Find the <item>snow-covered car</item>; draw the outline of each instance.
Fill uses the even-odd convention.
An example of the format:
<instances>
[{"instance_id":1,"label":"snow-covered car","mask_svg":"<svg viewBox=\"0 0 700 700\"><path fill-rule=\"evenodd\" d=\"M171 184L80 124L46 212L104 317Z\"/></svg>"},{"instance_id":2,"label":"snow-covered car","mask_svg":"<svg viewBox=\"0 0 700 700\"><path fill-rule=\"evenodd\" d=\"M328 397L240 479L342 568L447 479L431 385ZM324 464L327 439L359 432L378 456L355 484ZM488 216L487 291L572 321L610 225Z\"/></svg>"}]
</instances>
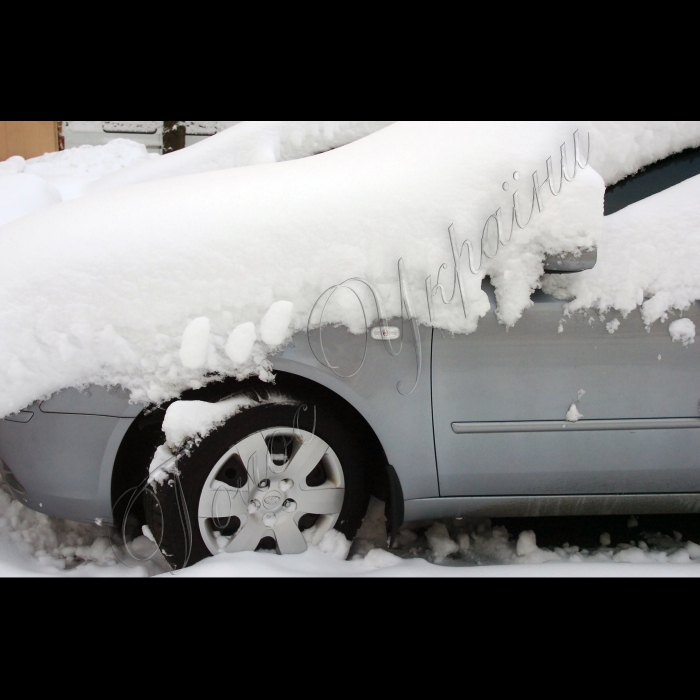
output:
<instances>
[{"instance_id":1,"label":"snow-covered car","mask_svg":"<svg viewBox=\"0 0 700 700\"><path fill-rule=\"evenodd\" d=\"M699 124L664 142L633 151L597 122L586 124L593 148L607 137L606 157L596 161L577 123L439 123L397 123L334 151L299 160L206 173L112 189L17 221L0 230L0 253L13 250L3 290L11 304L0 313L6 390L0 394L0 470L15 496L32 509L68 519L121 523L127 513L139 520L175 569L214 554L270 547L294 554L339 532L351 540L362 521L371 493L386 502L388 529L395 536L403 521L437 517L694 512L700 508L700 347L693 342L700 314Z\"/></svg>"}]
</instances>

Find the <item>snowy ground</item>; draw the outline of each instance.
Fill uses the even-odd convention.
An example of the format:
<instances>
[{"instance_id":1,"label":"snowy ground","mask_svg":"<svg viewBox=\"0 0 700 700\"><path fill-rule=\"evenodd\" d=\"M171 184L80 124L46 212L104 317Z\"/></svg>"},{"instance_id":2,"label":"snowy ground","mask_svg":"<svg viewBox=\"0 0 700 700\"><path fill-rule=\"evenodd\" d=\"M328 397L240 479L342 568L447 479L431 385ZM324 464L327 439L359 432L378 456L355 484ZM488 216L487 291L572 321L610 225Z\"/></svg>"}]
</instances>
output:
<instances>
[{"instance_id":1,"label":"snowy ground","mask_svg":"<svg viewBox=\"0 0 700 700\"><path fill-rule=\"evenodd\" d=\"M510 532L502 525L493 525L487 520L455 519L409 523L404 526L394 549L388 552L382 502L373 500L363 527L349 551L343 537L334 531L317 547L311 547L305 554L280 556L266 551L217 556L176 574L171 573L148 539L140 537L124 546L104 527L58 520L26 508L0 489L0 576L121 577L266 577L270 576L375 577L552 577L700 576L700 545L684 539L682 533L645 531L643 518L627 520L628 538L611 540L609 533L600 533L597 547L582 548L574 542L539 548L534 531Z\"/></svg>"}]
</instances>

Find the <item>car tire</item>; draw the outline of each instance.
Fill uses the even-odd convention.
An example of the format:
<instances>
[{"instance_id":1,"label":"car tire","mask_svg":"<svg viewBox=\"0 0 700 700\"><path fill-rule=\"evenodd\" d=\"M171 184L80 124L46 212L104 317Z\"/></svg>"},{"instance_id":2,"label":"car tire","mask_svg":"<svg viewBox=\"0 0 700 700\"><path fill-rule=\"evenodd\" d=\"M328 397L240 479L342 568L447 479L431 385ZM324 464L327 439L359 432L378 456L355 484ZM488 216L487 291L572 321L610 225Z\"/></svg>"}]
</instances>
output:
<instances>
[{"instance_id":1,"label":"car tire","mask_svg":"<svg viewBox=\"0 0 700 700\"><path fill-rule=\"evenodd\" d=\"M144 494L144 504L148 526L162 553L172 569L182 569L217 553L276 548L278 553L302 553L310 543L317 544L332 527L352 540L361 524L367 509L369 496L365 474L366 460L359 439L349 432L342 415L317 409L300 401L284 402L266 403L245 409L207 436L197 445L190 443L181 449L174 472L168 474L162 484L154 480Z\"/></svg>"}]
</instances>

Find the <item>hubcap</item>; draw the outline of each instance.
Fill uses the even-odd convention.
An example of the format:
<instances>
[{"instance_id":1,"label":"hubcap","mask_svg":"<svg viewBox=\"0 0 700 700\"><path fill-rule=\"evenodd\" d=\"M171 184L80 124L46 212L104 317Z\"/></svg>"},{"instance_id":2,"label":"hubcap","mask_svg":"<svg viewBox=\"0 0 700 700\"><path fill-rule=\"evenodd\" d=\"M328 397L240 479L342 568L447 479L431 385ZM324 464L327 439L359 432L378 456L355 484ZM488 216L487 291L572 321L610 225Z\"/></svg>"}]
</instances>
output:
<instances>
[{"instance_id":1,"label":"hubcap","mask_svg":"<svg viewBox=\"0 0 700 700\"><path fill-rule=\"evenodd\" d=\"M278 554L301 553L307 549L307 541L315 544L335 525L343 504L345 487L341 464L334 452L321 438L305 431L289 428L271 428L248 436L229 449L215 465L208 476L200 497L198 513L200 531L204 541L212 554L255 550L263 538L272 537L276 542ZM300 522L304 516L318 516L315 525L305 532L300 529Z\"/></svg>"}]
</instances>

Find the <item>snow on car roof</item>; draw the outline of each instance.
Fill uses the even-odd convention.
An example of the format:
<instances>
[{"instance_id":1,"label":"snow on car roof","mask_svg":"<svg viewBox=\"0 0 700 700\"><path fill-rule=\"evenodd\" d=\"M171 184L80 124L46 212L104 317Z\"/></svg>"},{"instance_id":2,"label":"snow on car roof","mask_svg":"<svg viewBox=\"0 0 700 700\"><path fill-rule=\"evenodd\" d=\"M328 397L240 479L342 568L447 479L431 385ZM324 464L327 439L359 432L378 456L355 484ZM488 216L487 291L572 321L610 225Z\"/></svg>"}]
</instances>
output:
<instances>
[{"instance_id":1,"label":"snow on car roof","mask_svg":"<svg viewBox=\"0 0 700 700\"><path fill-rule=\"evenodd\" d=\"M205 382L212 373L241 376L268 372L267 356L274 349L265 339L277 342L306 327L311 309L325 289L354 276L369 280L384 300L388 314L399 314L398 263L400 259L418 322L470 333L489 307L480 282L488 274L496 288L501 322L516 323L541 279L545 252L571 251L597 244L602 233L604 184L595 167L610 181L668 153L696 143L700 134L699 122L631 122L622 130L610 122L535 122L353 122L355 130L320 129L317 122L244 123L180 153L142 161L102 179L105 191L53 206L0 228L0 289L6 302L0 310L0 415L7 415L66 386L122 384L136 400L159 402ZM254 158L214 162L216 139L264 144L263 133L281 146L260 166ZM363 314L350 294L338 294L328 308L323 322L345 323L354 331L363 330ZM584 165L588 133L591 137L591 166L577 168L571 182L565 181L557 197L562 143L567 143L567 173L572 174L577 154ZM501 212L505 242L516 191L521 218L507 247L496 244L496 212ZM452 244L460 248L467 239L474 245L476 275L468 269L466 247L462 251L460 280L455 279ZM278 162L284 152L291 158L372 132L369 136L316 157ZM256 333L245 360L235 334L243 323L247 338L252 324ZM499 252L481 261L479 245L487 221L486 251ZM532 173L538 172L541 197L533 199ZM648 124L658 124L659 139L647 139ZM316 125L297 129L296 151L289 124ZM441 296L448 297L460 282L452 303L442 304ZM574 133L578 130L580 149L575 154ZM547 184L549 157L553 176Z\"/></svg>"}]
</instances>

